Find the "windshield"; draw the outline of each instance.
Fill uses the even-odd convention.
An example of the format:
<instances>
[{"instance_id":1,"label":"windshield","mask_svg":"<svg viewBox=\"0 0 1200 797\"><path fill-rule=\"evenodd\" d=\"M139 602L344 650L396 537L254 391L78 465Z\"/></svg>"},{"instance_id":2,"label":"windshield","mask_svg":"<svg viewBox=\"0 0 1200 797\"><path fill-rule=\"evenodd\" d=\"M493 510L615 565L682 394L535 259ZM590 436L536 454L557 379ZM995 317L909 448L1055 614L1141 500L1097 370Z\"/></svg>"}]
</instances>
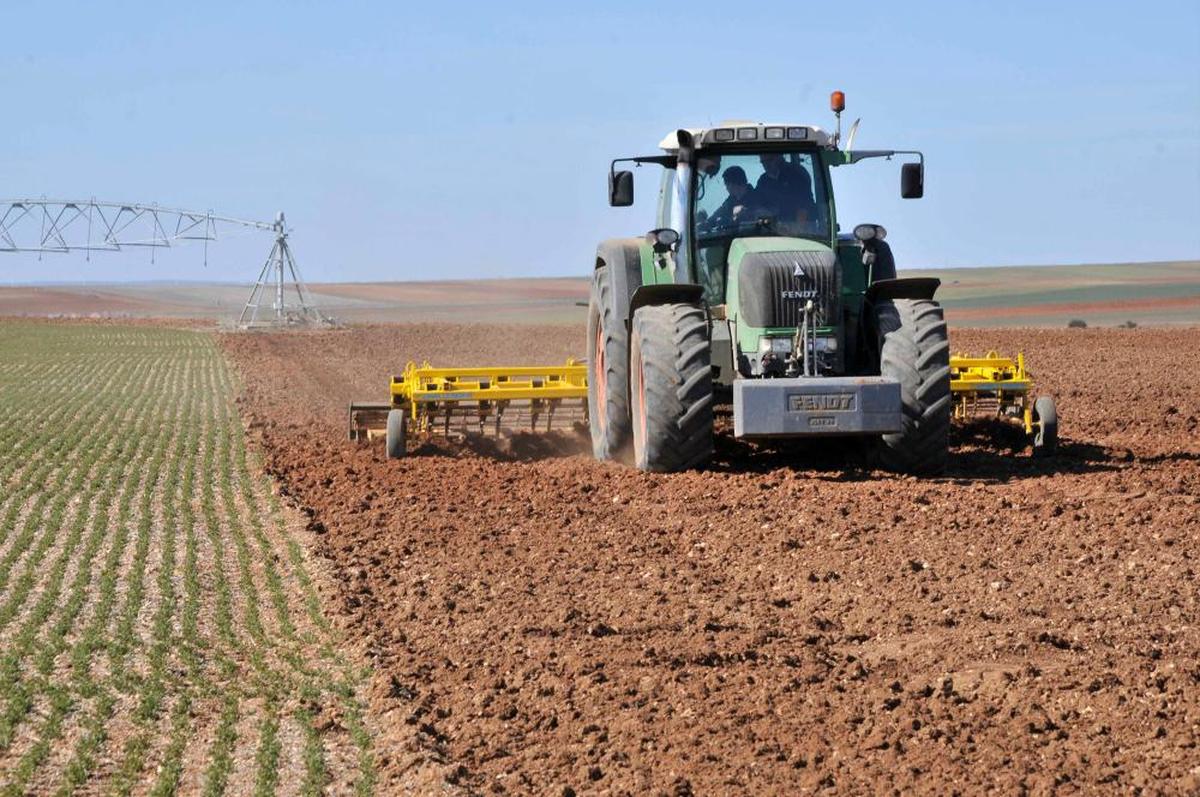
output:
<instances>
[{"instance_id":1,"label":"windshield","mask_svg":"<svg viewBox=\"0 0 1200 797\"><path fill-rule=\"evenodd\" d=\"M698 153L696 161L696 187L693 208L695 223L695 278L705 289L705 300L710 304L724 303L728 268L727 259L732 240L741 237L781 236L806 238L829 243L832 239L824 172L812 151L771 151L761 152Z\"/></svg>"},{"instance_id":2,"label":"windshield","mask_svg":"<svg viewBox=\"0 0 1200 797\"><path fill-rule=\"evenodd\" d=\"M694 209L698 241L727 237L764 236L791 236L831 241L823 174L815 164L813 152L781 152L776 150L762 153L701 153L697 159L697 182Z\"/></svg>"}]
</instances>

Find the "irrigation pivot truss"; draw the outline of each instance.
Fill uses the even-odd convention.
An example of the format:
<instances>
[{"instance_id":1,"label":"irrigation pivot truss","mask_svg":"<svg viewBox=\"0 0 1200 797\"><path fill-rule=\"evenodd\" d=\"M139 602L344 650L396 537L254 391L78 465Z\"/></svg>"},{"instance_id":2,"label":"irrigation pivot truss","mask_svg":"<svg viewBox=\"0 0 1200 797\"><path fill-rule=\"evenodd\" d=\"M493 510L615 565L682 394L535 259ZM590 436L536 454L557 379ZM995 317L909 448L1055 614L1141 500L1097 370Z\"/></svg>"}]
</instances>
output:
<instances>
[{"instance_id":1,"label":"irrigation pivot truss","mask_svg":"<svg viewBox=\"0 0 1200 797\"><path fill-rule=\"evenodd\" d=\"M237 322L243 328L321 323L328 320L317 310L295 264L282 211L272 223L216 215L211 211L194 211L147 204L41 198L0 200L0 253L64 254L83 251L89 260L92 252L117 252L149 248L152 257L156 248L169 248L190 242L203 242L206 265L208 243L218 241L222 233L239 229L272 233L275 241Z\"/></svg>"}]
</instances>

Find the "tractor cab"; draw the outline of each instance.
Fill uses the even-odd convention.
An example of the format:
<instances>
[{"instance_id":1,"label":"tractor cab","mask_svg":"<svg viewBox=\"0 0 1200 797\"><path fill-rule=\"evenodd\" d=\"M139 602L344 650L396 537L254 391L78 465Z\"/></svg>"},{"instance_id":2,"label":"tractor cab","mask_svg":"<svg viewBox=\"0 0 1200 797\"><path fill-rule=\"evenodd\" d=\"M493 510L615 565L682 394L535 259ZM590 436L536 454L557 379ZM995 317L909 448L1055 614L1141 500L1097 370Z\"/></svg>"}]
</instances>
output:
<instances>
[{"instance_id":1,"label":"tractor cab","mask_svg":"<svg viewBox=\"0 0 1200 797\"><path fill-rule=\"evenodd\" d=\"M834 239L827 170L818 152L811 148L755 148L708 151L698 155L690 191L692 198L685 226L690 233L692 269L698 282L705 286L705 297L710 305L725 304L730 248L738 239L805 239L832 250ZM669 185L670 193L677 193L676 186Z\"/></svg>"}]
</instances>

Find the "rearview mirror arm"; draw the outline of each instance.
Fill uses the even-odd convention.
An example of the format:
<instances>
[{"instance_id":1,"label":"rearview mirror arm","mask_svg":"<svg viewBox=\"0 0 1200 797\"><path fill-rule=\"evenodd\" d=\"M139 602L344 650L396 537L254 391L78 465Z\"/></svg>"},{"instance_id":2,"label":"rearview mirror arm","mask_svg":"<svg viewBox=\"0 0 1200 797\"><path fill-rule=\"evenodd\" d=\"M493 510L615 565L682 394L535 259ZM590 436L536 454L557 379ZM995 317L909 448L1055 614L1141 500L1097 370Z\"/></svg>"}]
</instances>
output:
<instances>
[{"instance_id":1,"label":"rearview mirror arm","mask_svg":"<svg viewBox=\"0 0 1200 797\"><path fill-rule=\"evenodd\" d=\"M665 168L675 168L678 158L674 155L652 155L650 156L641 156L613 159L610 164L610 175L616 174L616 164L629 162L633 163L638 167L646 163L654 163L662 166Z\"/></svg>"},{"instance_id":2,"label":"rearview mirror arm","mask_svg":"<svg viewBox=\"0 0 1200 797\"><path fill-rule=\"evenodd\" d=\"M924 163L924 157L923 152L912 150L863 150L848 153L844 153L846 164L853 164L865 159L882 157L889 159L897 155L916 155L923 171Z\"/></svg>"}]
</instances>

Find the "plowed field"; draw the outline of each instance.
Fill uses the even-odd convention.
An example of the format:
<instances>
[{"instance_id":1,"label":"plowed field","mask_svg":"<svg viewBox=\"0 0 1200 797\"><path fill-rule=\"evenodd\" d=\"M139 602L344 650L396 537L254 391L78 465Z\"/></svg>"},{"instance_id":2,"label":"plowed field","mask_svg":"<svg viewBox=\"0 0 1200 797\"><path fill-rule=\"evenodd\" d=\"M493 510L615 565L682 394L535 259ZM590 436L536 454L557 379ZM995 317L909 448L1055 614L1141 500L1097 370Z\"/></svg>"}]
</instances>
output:
<instances>
[{"instance_id":1,"label":"plowed field","mask_svg":"<svg viewBox=\"0 0 1200 797\"><path fill-rule=\"evenodd\" d=\"M494 448L428 444L400 463L344 439L346 401L383 398L388 373L424 357L441 364L555 362L584 349L579 328L412 325L309 334L225 336L222 342L243 376L242 414L263 445L267 468L309 515L316 546L337 575L336 604L379 670L370 705L383 731L374 752L385 782L488 793L791 794L828 787L840 792L1195 792L1200 789L1200 377L1199 330L955 330L954 350L1024 349L1043 390L1058 397L1062 440L1059 456L1031 461L1005 425L958 429L951 466L942 478L919 480L875 472L831 446L754 447L722 435L710 470L650 476L592 461L570 435Z\"/></svg>"}]
</instances>

